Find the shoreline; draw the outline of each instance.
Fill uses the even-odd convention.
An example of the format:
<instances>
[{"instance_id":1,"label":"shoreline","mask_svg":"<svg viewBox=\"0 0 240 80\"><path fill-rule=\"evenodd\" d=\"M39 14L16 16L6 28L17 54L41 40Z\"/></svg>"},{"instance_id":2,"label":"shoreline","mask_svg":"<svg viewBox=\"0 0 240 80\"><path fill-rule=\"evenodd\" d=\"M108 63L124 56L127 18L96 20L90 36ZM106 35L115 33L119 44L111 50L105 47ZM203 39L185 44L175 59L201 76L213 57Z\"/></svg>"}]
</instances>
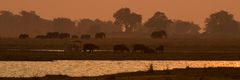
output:
<instances>
[{"instance_id":1,"label":"shoreline","mask_svg":"<svg viewBox=\"0 0 240 80\"><path fill-rule=\"evenodd\" d=\"M218 80L221 79L225 80L226 79L235 80L239 80L240 78L240 68L232 67L217 67L199 68L193 68L187 67L185 68L177 68L169 70L153 70L133 72L127 72L114 74L98 76L90 77L72 77L65 75L47 75L43 77L33 77L23 78L5 77L1 77L0 79L3 80L43 80L97 80L127 80L131 79L135 80L142 79L140 80L159 79L165 79L167 78L173 80L179 80L179 78L184 78L188 80L194 80L202 78L206 79L215 80L210 78L214 78Z\"/></svg>"}]
</instances>

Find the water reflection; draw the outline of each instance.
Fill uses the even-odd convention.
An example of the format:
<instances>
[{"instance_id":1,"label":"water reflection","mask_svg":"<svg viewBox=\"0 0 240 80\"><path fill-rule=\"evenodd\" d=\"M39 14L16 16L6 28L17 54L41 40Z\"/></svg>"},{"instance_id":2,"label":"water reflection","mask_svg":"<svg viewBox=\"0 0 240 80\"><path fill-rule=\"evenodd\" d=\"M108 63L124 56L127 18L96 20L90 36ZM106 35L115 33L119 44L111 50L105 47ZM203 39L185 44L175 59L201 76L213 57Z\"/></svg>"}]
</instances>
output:
<instances>
[{"instance_id":1,"label":"water reflection","mask_svg":"<svg viewBox=\"0 0 240 80\"><path fill-rule=\"evenodd\" d=\"M178 68L185 68L186 66L195 67L239 67L239 61L101 61L87 60L85 61L62 61L44 62L40 62L20 61L0 61L0 77L31 77L36 76L40 77L44 76L48 74L57 75L68 75L73 77L88 76L97 76L107 74L112 74L122 72L126 72L143 71L147 70L150 64L153 64L154 69L157 70L169 69Z\"/></svg>"}]
</instances>

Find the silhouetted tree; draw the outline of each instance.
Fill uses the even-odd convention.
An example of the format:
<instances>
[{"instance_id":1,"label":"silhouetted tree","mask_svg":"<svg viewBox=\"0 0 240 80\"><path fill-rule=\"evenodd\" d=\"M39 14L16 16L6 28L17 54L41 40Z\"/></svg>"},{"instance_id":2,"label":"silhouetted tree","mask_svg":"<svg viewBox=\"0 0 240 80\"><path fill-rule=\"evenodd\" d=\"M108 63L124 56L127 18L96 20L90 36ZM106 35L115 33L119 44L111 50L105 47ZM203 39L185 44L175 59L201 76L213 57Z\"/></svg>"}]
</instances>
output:
<instances>
[{"instance_id":1,"label":"silhouetted tree","mask_svg":"<svg viewBox=\"0 0 240 80\"><path fill-rule=\"evenodd\" d=\"M96 33L101 31L100 24L95 23L93 24L89 27L88 33Z\"/></svg>"},{"instance_id":2,"label":"silhouetted tree","mask_svg":"<svg viewBox=\"0 0 240 80\"><path fill-rule=\"evenodd\" d=\"M207 31L204 33L211 34L221 34L221 36L225 34L238 34L239 32L238 22L235 20L234 19L233 15L225 11L219 11L221 12L217 12L212 14L205 20L206 26L205 30Z\"/></svg>"},{"instance_id":3,"label":"silhouetted tree","mask_svg":"<svg viewBox=\"0 0 240 80\"><path fill-rule=\"evenodd\" d=\"M154 17L152 17L145 22L144 25L145 26L151 28L153 28L155 30L164 30L164 31L168 28L166 27L172 23L173 22L169 19L168 18L163 12L157 12L152 16Z\"/></svg>"},{"instance_id":4,"label":"silhouetted tree","mask_svg":"<svg viewBox=\"0 0 240 80\"><path fill-rule=\"evenodd\" d=\"M14 14L12 12L5 10L1 11L0 10L0 14L6 16L13 16Z\"/></svg>"},{"instance_id":5,"label":"silhouetted tree","mask_svg":"<svg viewBox=\"0 0 240 80\"><path fill-rule=\"evenodd\" d=\"M21 16L17 15L16 15L9 11L0 11L0 27L1 25L0 29L0 33L3 35L8 35L8 36L12 34L16 34L14 35L20 34L18 30L19 30L18 26L15 25L19 25L19 17ZM12 30L15 29L14 31Z\"/></svg>"},{"instance_id":6,"label":"silhouetted tree","mask_svg":"<svg viewBox=\"0 0 240 80\"><path fill-rule=\"evenodd\" d=\"M49 31L50 30L51 22L52 21L48 20L42 18L33 11L22 11L18 14L13 14L12 12L8 11L0 11L0 26L3 26L1 27L0 28L0 30L4 30L5 31L0 31L1 34L6 35L9 37L10 36L16 36L16 35L21 33L24 32L28 33L32 35L36 35L41 33L45 33Z\"/></svg>"},{"instance_id":7,"label":"silhouetted tree","mask_svg":"<svg viewBox=\"0 0 240 80\"><path fill-rule=\"evenodd\" d=\"M22 16L21 20L22 18L22 21L27 22L35 22L36 23L41 19L40 16L35 13L35 11L28 11L30 12L26 11L21 11L20 14ZM27 23L30 24L32 23Z\"/></svg>"},{"instance_id":8,"label":"silhouetted tree","mask_svg":"<svg viewBox=\"0 0 240 80\"><path fill-rule=\"evenodd\" d=\"M39 34L43 34L49 32L55 32L68 33L81 34L85 33L88 34L92 34L100 32L117 32L121 29L111 21L103 21L98 19L94 20L86 19L82 19L79 21L72 21L71 19L67 18L55 18L52 20L44 19L39 16L35 11L22 11L18 14L13 14L12 12L8 11L0 11L0 34L4 36L10 37L15 36L24 32L28 33L34 36L36 36Z\"/></svg>"},{"instance_id":9,"label":"silhouetted tree","mask_svg":"<svg viewBox=\"0 0 240 80\"><path fill-rule=\"evenodd\" d=\"M27 34L20 34L19 37L19 39L28 39L29 37L29 35Z\"/></svg>"},{"instance_id":10,"label":"silhouetted tree","mask_svg":"<svg viewBox=\"0 0 240 80\"><path fill-rule=\"evenodd\" d=\"M120 27L112 22L113 21L102 21L100 25L101 31L102 32L107 32L111 33L116 32L121 32L121 27Z\"/></svg>"},{"instance_id":11,"label":"silhouetted tree","mask_svg":"<svg viewBox=\"0 0 240 80\"><path fill-rule=\"evenodd\" d=\"M41 18L38 14L37 15L35 11L21 11L19 16L18 19L18 25L14 25L18 27L19 28L15 28L19 30L17 31L22 31L26 32L30 34L34 34L35 35L41 33L45 33L51 30L48 29L50 29L49 27L51 26L51 22L52 21Z\"/></svg>"},{"instance_id":12,"label":"silhouetted tree","mask_svg":"<svg viewBox=\"0 0 240 80\"><path fill-rule=\"evenodd\" d=\"M95 34L95 38L99 39L103 39L106 38L106 34L104 32L100 32Z\"/></svg>"},{"instance_id":13,"label":"silhouetted tree","mask_svg":"<svg viewBox=\"0 0 240 80\"><path fill-rule=\"evenodd\" d=\"M60 32L65 32L72 33L74 30L75 26L75 22L68 18L55 18L53 21L53 26L54 24L55 31Z\"/></svg>"},{"instance_id":14,"label":"silhouetted tree","mask_svg":"<svg viewBox=\"0 0 240 80\"><path fill-rule=\"evenodd\" d=\"M131 11L129 8L122 8L119 10L115 13L114 13L113 17L115 18L115 22L113 23L120 25L120 26L124 26L122 31L129 32L134 32L136 28L140 23L141 25L142 20L142 16L136 13L132 12Z\"/></svg>"},{"instance_id":15,"label":"silhouetted tree","mask_svg":"<svg viewBox=\"0 0 240 80\"><path fill-rule=\"evenodd\" d=\"M167 33L164 31L154 31L153 33L152 31L151 37L154 39L160 39L167 38Z\"/></svg>"},{"instance_id":16,"label":"silhouetted tree","mask_svg":"<svg viewBox=\"0 0 240 80\"><path fill-rule=\"evenodd\" d=\"M114 22L110 21L103 21L98 19L97 18L94 22L96 26L94 27L95 26L90 27L90 29L92 33L105 32L120 32L121 31L120 27L112 23Z\"/></svg>"},{"instance_id":17,"label":"silhouetted tree","mask_svg":"<svg viewBox=\"0 0 240 80\"><path fill-rule=\"evenodd\" d=\"M174 21L172 25L167 28L167 30L169 34L180 35L195 35L199 34L200 29L201 29L198 25L193 23L193 22L184 21L180 20L175 20L177 21Z\"/></svg>"},{"instance_id":18,"label":"silhouetted tree","mask_svg":"<svg viewBox=\"0 0 240 80\"><path fill-rule=\"evenodd\" d=\"M103 22L102 21L98 19L94 20L88 19L82 19L76 24L78 24L78 28L84 33L88 33L91 34L99 32L101 32L101 26L102 28Z\"/></svg>"}]
</instances>

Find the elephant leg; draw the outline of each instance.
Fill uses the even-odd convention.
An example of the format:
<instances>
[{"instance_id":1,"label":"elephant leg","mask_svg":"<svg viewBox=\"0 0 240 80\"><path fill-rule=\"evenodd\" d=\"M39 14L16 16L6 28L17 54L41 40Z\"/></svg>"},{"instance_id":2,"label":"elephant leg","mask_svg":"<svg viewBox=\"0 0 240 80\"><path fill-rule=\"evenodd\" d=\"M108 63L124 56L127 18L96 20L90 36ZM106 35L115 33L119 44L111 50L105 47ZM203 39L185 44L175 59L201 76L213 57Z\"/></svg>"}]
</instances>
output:
<instances>
[{"instance_id":1,"label":"elephant leg","mask_svg":"<svg viewBox=\"0 0 240 80\"><path fill-rule=\"evenodd\" d=\"M90 53L93 53L93 50L91 48Z\"/></svg>"}]
</instances>

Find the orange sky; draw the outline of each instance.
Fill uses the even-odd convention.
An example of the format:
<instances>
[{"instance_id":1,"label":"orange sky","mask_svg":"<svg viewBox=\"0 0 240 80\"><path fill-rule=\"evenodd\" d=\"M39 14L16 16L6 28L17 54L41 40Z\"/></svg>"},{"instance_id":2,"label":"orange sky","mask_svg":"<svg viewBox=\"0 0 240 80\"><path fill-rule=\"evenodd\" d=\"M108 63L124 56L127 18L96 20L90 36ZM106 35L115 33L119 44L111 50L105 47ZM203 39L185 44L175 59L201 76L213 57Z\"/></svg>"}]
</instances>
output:
<instances>
[{"instance_id":1,"label":"orange sky","mask_svg":"<svg viewBox=\"0 0 240 80\"><path fill-rule=\"evenodd\" d=\"M114 12L120 8L125 7L129 7L135 12L142 14L143 16L144 21L151 16L157 11L161 11L166 13L169 18L174 19L180 19L184 20L193 21L198 24L202 27L204 26L203 22L206 17L210 14L217 11L221 10L225 10L230 12L235 15L236 20L240 20L240 0L1 0L0 5L0 10L9 10L15 12L15 13L20 11L21 10L33 10L35 11L44 18L51 19L55 17L66 17L74 19L74 20L82 18L90 18L92 19L99 18L103 20L113 20L112 15Z\"/></svg>"}]
</instances>

